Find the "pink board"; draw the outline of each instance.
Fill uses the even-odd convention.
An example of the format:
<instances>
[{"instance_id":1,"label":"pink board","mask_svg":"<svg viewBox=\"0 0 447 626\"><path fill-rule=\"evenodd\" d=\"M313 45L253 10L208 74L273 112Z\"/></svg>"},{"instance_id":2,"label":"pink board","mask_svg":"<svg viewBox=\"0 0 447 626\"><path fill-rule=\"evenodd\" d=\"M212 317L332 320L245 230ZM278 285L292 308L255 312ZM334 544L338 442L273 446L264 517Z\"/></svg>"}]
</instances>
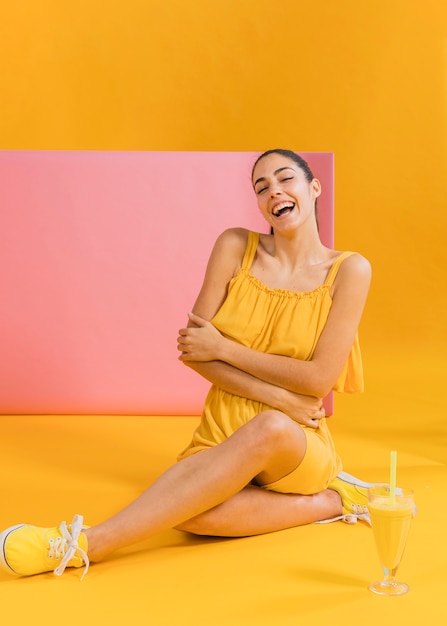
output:
<instances>
[{"instance_id":1,"label":"pink board","mask_svg":"<svg viewBox=\"0 0 447 626\"><path fill-rule=\"evenodd\" d=\"M240 226L268 232L259 214L250 181L251 167L258 153L248 152L135 152L1 151L0 156L1 229L0 234L1 299L0 304L0 414L113 414L192 415L200 413L209 384L177 361L176 338L197 295L211 248L218 234L227 227ZM324 186L320 201L320 234L327 245L333 245L333 155L329 153L302 153Z\"/></svg>"}]
</instances>

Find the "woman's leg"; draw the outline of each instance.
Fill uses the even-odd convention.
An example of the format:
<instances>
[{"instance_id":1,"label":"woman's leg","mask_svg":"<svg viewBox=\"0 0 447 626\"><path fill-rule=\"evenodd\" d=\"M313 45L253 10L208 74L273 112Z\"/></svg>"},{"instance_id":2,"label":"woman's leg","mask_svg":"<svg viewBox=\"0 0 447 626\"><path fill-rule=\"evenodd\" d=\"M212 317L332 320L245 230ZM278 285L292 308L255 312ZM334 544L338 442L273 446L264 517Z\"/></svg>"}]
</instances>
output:
<instances>
[{"instance_id":1,"label":"woman's leg","mask_svg":"<svg viewBox=\"0 0 447 626\"><path fill-rule=\"evenodd\" d=\"M286 494L263 490L262 488L250 485L221 504L177 526L177 530L184 530L195 534L228 537L239 537L263 534L335 517L342 514L342 502L338 493L330 489L311 495Z\"/></svg>"},{"instance_id":2,"label":"woman's leg","mask_svg":"<svg viewBox=\"0 0 447 626\"><path fill-rule=\"evenodd\" d=\"M260 414L219 445L186 458L169 469L138 498L123 510L104 522L85 531L89 546L88 554L92 561L99 560L113 551L145 539L157 532L168 528L177 527L224 502L242 490L255 478L263 485L278 480L292 471L302 462L306 449L306 439L302 428L279 411L267 411Z\"/></svg>"}]
</instances>

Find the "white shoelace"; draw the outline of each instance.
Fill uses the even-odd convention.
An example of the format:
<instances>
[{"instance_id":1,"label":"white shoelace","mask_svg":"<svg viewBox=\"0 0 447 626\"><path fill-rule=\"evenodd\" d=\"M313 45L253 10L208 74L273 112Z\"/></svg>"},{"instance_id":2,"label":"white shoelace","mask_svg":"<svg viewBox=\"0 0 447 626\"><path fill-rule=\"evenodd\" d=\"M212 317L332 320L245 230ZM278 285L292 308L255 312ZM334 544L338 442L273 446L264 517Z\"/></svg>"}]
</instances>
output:
<instances>
[{"instance_id":1,"label":"white shoelace","mask_svg":"<svg viewBox=\"0 0 447 626\"><path fill-rule=\"evenodd\" d=\"M78 544L78 539L83 526L83 517L79 515L75 515L71 524L71 533L69 532L65 520L60 525L60 530L63 536L58 538L54 541L50 539L50 547L49 556L61 561L59 565L54 569L54 574L58 576L62 575L70 560L78 553L84 561L85 565L85 569L80 580L82 581L89 568L89 560L86 553Z\"/></svg>"},{"instance_id":2,"label":"white shoelace","mask_svg":"<svg viewBox=\"0 0 447 626\"><path fill-rule=\"evenodd\" d=\"M345 514L324 520L320 520L314 523L320 524L324 524L333 522L338 521L343 521L349 524L354 524L358 521L364 521L371 526L371 522L370 517L368 513L356 514Z\"/></svg>"}]
</instances>

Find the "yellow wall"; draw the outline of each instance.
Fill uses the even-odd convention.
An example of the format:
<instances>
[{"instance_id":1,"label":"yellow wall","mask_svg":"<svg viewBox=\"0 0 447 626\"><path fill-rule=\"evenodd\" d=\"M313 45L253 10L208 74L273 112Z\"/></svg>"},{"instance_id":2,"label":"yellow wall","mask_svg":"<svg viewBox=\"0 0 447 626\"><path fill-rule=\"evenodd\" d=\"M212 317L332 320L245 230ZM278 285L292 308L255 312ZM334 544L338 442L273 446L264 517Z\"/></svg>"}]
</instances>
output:
<instances>
[{"instance_id":1,"label":"yellow wall","mask_svg":"<svg viewBox=\"0 0 447 626\"><path fill-rule=\"evenodd\" d=\"M336 247L356 249L368 256L374 265L374 283L362 330L365 349L377 356L385 350L402 354L403 347L444 358L446 343L446 266L447 128L447 7L439 0L411 3L406 0L334 0L303 2L296 0L122 0L62 2L58 0L19 0L3 4L0 28L1 81L0 149L228 150L259 150L279 146L306 151L334 151L336 159Z\"/></svg>"}]
</instances>

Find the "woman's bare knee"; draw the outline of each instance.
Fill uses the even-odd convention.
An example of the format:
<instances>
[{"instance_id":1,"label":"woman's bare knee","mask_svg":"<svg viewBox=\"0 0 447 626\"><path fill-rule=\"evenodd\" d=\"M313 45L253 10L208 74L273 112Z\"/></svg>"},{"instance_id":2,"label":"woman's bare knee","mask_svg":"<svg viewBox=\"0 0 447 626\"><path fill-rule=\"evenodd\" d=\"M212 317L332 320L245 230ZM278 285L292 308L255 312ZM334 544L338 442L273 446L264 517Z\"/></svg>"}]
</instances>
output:
<instances>
[{"instance_id":1,"label":"woman's bare knee","mask_svg":"<svg viewBox=\"0 0 447 626\"><path fill-rule=\"evenodd\" d=\"M302 428L285 414L277 410L268 410L259 414L252 420L253 426L256 429L259 440L258 445L265 443L269 450L278 450L283 446L290 447L295 446L297 441L306 440Z\"/></svg>"},{"instance_id":2,"label":"woman's bare knee","mask_svg":"<svg viewBox=\"0 0 447 626\"><path fill-rule=\"evenodd\" d=\"M258 420L254 425L258 430L259 441L258 446L266 452L266 463L264 469L256 477L258 484L267 484L278 480L292 471L302 462L307 446L307 440L303 430L300 425L296 423L283 413L276 410L270 410L259 414L253 421Z\"/></svg>"}]
</instances>

